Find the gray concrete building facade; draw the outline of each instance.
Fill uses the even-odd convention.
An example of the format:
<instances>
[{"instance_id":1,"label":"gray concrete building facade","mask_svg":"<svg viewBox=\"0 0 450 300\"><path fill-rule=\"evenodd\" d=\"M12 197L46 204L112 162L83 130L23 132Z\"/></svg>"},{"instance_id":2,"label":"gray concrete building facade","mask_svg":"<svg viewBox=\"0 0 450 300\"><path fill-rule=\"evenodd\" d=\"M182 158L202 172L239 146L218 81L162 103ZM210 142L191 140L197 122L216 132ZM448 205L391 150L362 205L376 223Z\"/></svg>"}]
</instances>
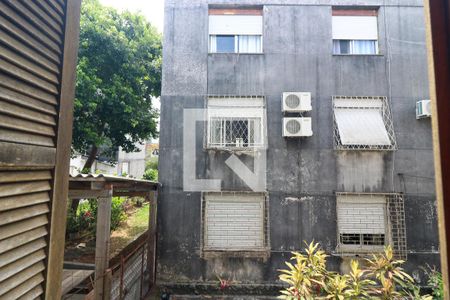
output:
<instances>
[{"instance_id":1,"label":"gray concrete building facade","mask_svg":"<svg viewBox=\"0 0 450 300\"><path fill-rule=\"evenodd\" d=\"M158 202L158 238L157 281L168 287L195 287L217 283L218 277L231 280L238 286L254 289L277 286L279 271L294 251L302 251L305 242L316 241L328 252L330 269L345 271L349 258L364 256L364 250L376 250L379 245L392 244L398 255L407 259L405 267L415 278L423 283L423 272L420 267L427 264L439 266L439 251L430 118L416 119L416 101L429 98L423 5L421 0L363 0L166 0L165 11L159 176L162 186ZM185 109L204 109L214 97L235 98L261 99L264 113L262 125L263 149L256 150L267 155L265 191L254 192L244 180L227 166L226 160L236 153L234 147L208 147L211 127L207 122L197 122L193 128L183 128L183 113ZM261 15L261 36L256 53L237 53L228 37L211 37L211 16L227 9L234 11L241 9L252 15ZM340 45L340 53L336 53L336 26L333 16L348 16L356 12L367 17L375 16L377 38L373 54L346 53L358 47L345 40ZM368 130L367 134L375 139L375 131L380 130L379 138L388 141L369 148L351 146L351 131L381 124L370 116L354 123L340 105L351 97L359 111L364 100L372 108L383 105L383 129ZM240 238L256 245L253 249L240 242L222 248L211 242L217 236L234 234L222 231L227 214L219 216L218 231L214 232L208 218L215 218L214 209L232 209L231 223L260 218L249 226L261 224L262 237L253 237L251 232L239 233ZM185 130L195 131L195 154L192 158L196 179L220 179L222 193L184 189L183 151ZM293 138L283 137L283 117L311 117L312 136ZM312 110L301 113L283 113L282 104L284 92L309 92ZM381 221L367 232L360 228L348 231L346 222L357 220L367 226L369 218L378 214L385 214ZM238 151L236 157L252 171L255 167L254 152ZM212 53L212 38L218 48L223 47L225 53ZM250 146L250 137L232 141ZM234 207L227 206L229 194L237 203ZM250 118L240 125L250 132ZM234 37L234 47L244 47Z\"/></svg>"}]
</instances>

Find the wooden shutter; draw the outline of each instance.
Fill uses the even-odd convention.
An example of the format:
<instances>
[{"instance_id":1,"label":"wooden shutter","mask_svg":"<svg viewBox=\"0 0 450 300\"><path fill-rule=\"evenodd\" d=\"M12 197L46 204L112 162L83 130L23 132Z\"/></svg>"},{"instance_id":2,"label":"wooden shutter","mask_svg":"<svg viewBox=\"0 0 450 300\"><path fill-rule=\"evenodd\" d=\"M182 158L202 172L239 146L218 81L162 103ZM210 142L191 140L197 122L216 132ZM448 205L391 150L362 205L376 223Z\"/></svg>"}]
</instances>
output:
<instances>
[{"instance_id":1,"label":"wooden shutter","mask_svg":"<svg viewBox=\"0 0 450 300\"><path fill-rule=\"evenodd\" d=\"M222 194L212 193L210 194L205 194L205 220L204 243L205 249L212 250L259 250L264 248L264 195L256 194L244 194L224 193Z\"/></svg>"},{"instance_id":2,"label":"wooden shutter","mask_svg":"<svg viewBox=\"0 0 450 300\"><path fill-rule=\"evenodd\" d=\"M45 0L35 1L3 0L0 4L0 299L6 299L46 297L56 299L60 290L60 275L62 271L62 254L64 238L70 149L72 126L72 118L76 57L78 40L80 0Z\"/></svg>"}]
</instances>

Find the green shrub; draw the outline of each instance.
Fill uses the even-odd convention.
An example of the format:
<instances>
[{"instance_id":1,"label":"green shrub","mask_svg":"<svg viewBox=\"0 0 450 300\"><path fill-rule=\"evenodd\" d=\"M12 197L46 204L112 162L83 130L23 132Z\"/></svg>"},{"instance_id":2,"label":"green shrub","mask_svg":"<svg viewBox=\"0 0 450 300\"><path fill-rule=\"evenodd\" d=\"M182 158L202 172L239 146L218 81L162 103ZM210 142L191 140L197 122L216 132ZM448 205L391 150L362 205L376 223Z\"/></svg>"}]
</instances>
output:
<instances>
[{"instance_id":1,"label":"green shrub","mask_svg":"<svg viewBox=\"0 0 450 300\"><path fill-rule=\"evenodd\" d=\"M125 200L120 197L115 197L112 199L111 214L111 231L116 230L122 222L126 220L126 214L124 210L124 204Z\"/></svg>"},{"instance_id":2,"label":"green shrub","mask_svg":"<svg viewBox=\"0 0 450 300\"><path fill-rule=\"evenodd\" d=\"M424 269L425 273L428 277L428 279L427 284L431 287L433 299L442 300L444 299L444 290L442 274L435 269L437 268L428 266L427 269Z\"/></svg>"},{"instance_id":3,"label":"green shrub","mask_svg":"<svg viewBox=\"0 0 450 300\"><path fill-rule=\"evenodd\" d=\"M157 170L158 168L158 157L151 157L146 163L145 171L146 170L151 169L153 169Z\"/></svg>"},{"instance_id":4,"label":"green shrub","mask_svg":"<svg viewBox=\"0 0 450 300\"><path fill-rule=\"evenodd\" d=\"M86 232L90 232L91 234L95 234L96 228L96 224L98 207L98 203L96 199L89 199L86 201L81 201L78 207L76 214L73 213L70 206L68 207L67 214L67 223L66 234ZM124 208L125 198L115 197L112 199L111 214L111 231L117 229L120 225L126 218L126 214Z\"/></svg>"},{"instance_id":5,"label":"green shrub","mask_svg":"<svg viewBox=\"0 0 450 300\"><path fill-rule=\"evenodd\" d=\"M158 179L158 170L154 169L147 169L144 174L143 177L143 179L154 181L157 181Z\"/></svg>"},{"instance_id":6,"label":"green shrub","mask_svg":"<svg viewBox=\"0 0 450 300\"><path fill-rule=\"evenodd\" d=\"M319 248L319 244L311 242L305 250L306 254L294 252L292 259L294 263L286 262L289 270L281 270L280 280L288 284L288 287L280 291L279 299L292 300L330 299L343 300L364 299L393 300L407 299L422 300L433 300L430 295L420 295L420 289L411 276L406 273L401 267L404 261L394 259L392 248L388 245L383 253L374 254L371 259L366 259L369 268L362 270L357 261L351 261L351 274L340 274L326 270L326 256L324 251Z\"/></svg>"}]
</instances>

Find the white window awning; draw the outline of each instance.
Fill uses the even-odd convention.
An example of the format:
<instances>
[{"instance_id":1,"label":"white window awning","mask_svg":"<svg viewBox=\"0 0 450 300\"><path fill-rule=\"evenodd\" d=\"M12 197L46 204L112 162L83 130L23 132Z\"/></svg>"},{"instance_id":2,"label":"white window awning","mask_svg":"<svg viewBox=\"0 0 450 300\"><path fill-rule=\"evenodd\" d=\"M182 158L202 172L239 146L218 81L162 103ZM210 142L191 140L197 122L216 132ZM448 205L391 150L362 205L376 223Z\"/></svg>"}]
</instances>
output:
<instances>
[{"instance_id":1,"label":"white window awning","mask_svg":"<svg viewBox=\"0 0 450 300\"><path fill-rule=\"evenodd\" d=\"M209 15L209 34L212 35L262 35L262 16L248 15Z\"/></svg>"},{"instance_id":2,"label":"white window awning","mask_svg":"<svg viewBox=\"0 0 450 300\"><path fill-rule=\"evenodd\" d=\"M367 196L362 196L358 195L352 196L338 196L337 201L337 206L338 226L340 234L386 234L386 213L385 211L386 201L384 196L375 196L371 195Z\"/></svg>"},{"instance_id":3,"label":"white window awning","mask_svg":"<svg viewBox=\"0 0 450 300\"><path fill-rule=\"evenodd\" d=\"M360 100L361 104L357 104L352 107L346 103L350 100L344 99L335 99L334 111L335 119L340 139L341 145L353 145L388 146L392 145L382 114L382 104L380 100L370 100L365 102ZM362 103L367 104L367 106L363 106Z\"/></svg>"},{"instance_id":4,"label":"white window awning","mask_svg":"<svg viewBox=\"0 0 450 300\"><path fill-rule=\"evenodd\" d=\"M377 16L332 16L332 35L333 39L340 40L378 40L378 33Z\"/></svg>"}]
</instances>

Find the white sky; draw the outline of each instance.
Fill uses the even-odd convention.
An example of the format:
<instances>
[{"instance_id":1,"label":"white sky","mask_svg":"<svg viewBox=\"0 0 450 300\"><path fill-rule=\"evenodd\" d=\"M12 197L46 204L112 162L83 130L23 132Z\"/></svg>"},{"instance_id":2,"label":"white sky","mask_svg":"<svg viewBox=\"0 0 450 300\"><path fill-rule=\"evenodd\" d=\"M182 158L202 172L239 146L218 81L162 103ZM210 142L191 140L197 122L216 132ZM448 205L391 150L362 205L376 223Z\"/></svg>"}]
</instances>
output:
<instances>
[{"instance_id":1,"label":"white sky","mask_svg":"<svg viewBox=\"0 0 450 300\"><path fill-rule=\"evenodd\" d=\"M121 11L128 10L134 12L140 11L147 19L150 23L156 27L161 34L163 32L164 16L164 0L99 0L102 5L113 7Z\"/></svg>"}]
</instances>

